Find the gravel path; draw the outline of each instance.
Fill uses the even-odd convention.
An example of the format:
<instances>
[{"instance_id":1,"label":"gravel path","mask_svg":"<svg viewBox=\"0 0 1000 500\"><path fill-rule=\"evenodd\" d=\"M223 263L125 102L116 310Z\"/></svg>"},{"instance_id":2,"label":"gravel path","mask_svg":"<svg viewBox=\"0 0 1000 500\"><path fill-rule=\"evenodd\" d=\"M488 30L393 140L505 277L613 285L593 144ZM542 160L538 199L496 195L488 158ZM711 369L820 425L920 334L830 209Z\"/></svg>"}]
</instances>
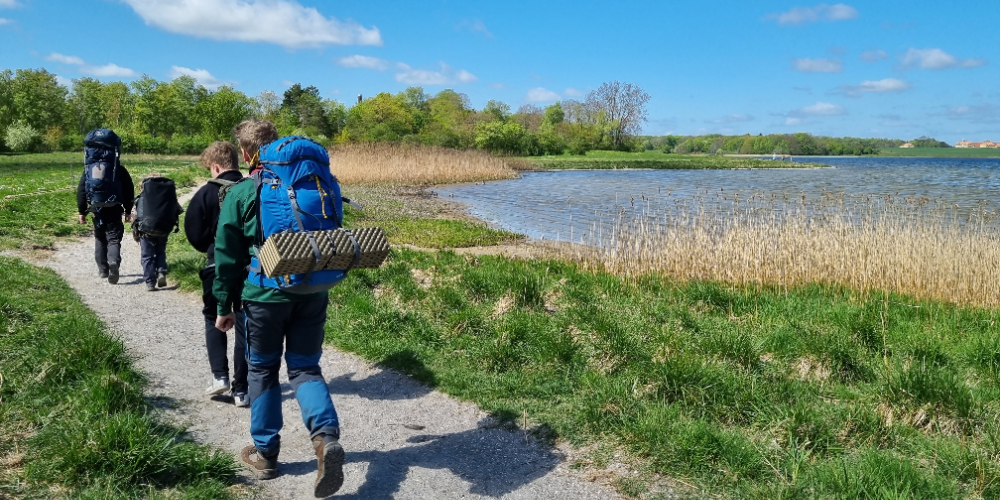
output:
<instances>
[{"instance_id":1,"label":"gravel path","mask_svg":"<svg viewBox=\"0 0 1000 500\"><path fill-rule=\"evenodd\" d=\"M490 427L488 416L472 404L459 402L393 371L379 369L358 357L326 347L321 364L341 420L343 446L347 452L346 481L336 498L378 499L389 498L423 499L480 498L528 499L605 499L621 497L606 487L586 481L568 470L562 454L526 438L524 434ZM249 410L236 408L226 399L210 400L202 394L210 376L205 347L200 297L170 289L147 293L142 282L139 248L126 233L120 283L113 286L98 278L93 259L93 240L62 245L47 261L39 262L61 274L112 330L121 335L150 380L149 393L175 421L187 425L195 439L237 454L249 442ZM282 434L283 447L279 460L280 477L259 484L262 498L311 499L316 465L314 455L296 403L282 369L284 426Z\"/></svg>"}]
</instances>

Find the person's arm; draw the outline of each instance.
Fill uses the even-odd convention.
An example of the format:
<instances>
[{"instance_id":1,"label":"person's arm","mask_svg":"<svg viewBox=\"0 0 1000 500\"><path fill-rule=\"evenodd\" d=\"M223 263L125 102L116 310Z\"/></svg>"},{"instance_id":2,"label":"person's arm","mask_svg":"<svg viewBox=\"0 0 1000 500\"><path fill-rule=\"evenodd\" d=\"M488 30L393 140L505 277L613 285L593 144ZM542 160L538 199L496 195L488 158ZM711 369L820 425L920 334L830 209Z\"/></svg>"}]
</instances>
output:
<instances>
[{"instance_id":1,"label":"person's arm","mask_svg":"<svg viewBox=\"0 0 1000 500\"><path fill-rule=\"evenodd\" d=\"M216 276L213 286L213 292L218 301L217 313L219 317L232 315L234 303L240 299L245 278L245 269L249 255L249 245L244 232L245 214L254 209L251 200L244 200L245 194L241 196L246 189L238 189L234 187L226 198L220 212L215 241L215 252ZM247 188L254 188L251 183Z\"/></svg>"},{"instance_id":2,"label":"person's arm","mask_svg":"<svg viewBox=\"0 0 1000 500\"><path fill-rule=\"evenodd\" d=\"M207 200L211 198L211 185L207 185L197 192L189 204L184 221L184 227L185 235L190 244L199 252L206 253L214 241L216 235L213 224L218 214L218 201L210 205ZM216 194L215 200L219 199Z\"/></svg>"},{"instance_id":3,"label":"person's arm","mask_svg":"<svg viewBox=\"0 0 1000 500\"><path fill-rule=\"evenodd\" d=\"M124 165L119 164L119 172L122 191L124 212L127 219L131 213L135 198L134 183L132 178Z\"/></svg>"},{"instance_id":4,"label":"person's arm","mask_svg":"<svg viewBox=\"0 0 1000 500\"><path fill-rule=\"evenodd\" d=\"M84 224L86 221L86 215L88 211L88 203L86 193L86 174L84 173L81 177L78 186L77 193L78 219L80 224Z\"/></svg>"}]
</instances>

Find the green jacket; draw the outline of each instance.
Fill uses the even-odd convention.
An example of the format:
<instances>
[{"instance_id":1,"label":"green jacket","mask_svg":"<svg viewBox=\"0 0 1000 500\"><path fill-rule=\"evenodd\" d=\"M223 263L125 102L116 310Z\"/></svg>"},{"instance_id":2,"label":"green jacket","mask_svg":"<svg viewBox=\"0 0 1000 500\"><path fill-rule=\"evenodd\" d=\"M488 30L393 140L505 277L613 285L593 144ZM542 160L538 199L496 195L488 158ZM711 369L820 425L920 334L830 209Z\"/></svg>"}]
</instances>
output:
<instances>
[{"instance_id":1,"label":"green jacket","mask_svg":"<svg viewBox=\"0 0 1000 500\"><path fill-rule=\"evenodd\" d=\"M246 282L247 270L251 257L255 255L253 246L257 228L257 213L256 192L254 182L248 178L238 183L229 190L220 211L215 243L215 254L216 276L213 287L213 292L218 301L217 314L221 316L231 313L235 302L240 300L276 303L309 300L324 296L325 292L313 294L295 294L275 289L262 287Z\"/></svg>"}]
</instances>

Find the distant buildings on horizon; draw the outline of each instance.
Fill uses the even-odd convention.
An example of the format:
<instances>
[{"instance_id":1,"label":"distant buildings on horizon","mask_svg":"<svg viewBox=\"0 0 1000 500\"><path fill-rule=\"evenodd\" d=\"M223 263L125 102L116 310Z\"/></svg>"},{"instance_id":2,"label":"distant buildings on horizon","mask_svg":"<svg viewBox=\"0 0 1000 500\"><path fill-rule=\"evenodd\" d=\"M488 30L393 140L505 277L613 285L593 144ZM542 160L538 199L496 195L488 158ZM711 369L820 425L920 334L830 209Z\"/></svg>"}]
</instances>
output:
<instances>
[{"instance_id":1,"label":"distant buildings on horizon","mask_svg":"<svg viewBox=\"0 0 1000 500\"><path fill-rule=\"evenodd\" d=\"M993 142L988 140L983 142L972 142L965 140L963 140L955 144L955 148L993 148L1000 149L1000 143ZM900 147L908 147L912 148L913 147L912 143L907 143Z\"/></svg>"}]
</instances>

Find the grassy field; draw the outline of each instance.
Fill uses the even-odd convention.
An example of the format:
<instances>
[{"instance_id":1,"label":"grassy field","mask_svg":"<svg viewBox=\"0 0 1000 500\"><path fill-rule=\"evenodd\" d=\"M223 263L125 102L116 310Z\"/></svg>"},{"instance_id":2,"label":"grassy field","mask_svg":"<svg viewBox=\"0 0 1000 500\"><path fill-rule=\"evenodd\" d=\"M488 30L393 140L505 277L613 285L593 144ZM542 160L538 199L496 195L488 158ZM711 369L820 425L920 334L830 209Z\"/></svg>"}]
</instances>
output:
<instances>
[{"instance_id":1,"label":"grassy field","mask_svg":"<svg viewBox=\"0 0 1000 500\"><path fill-rule=\"evenodd\" d=\"M181 431L153 418L151 408L143 396L145 380L134 368L122 342L108 334L99 319L81 303L76 294L55 274L14 259L0 258L0 353L0 498L234 498L231 486L237 477L234 458L189 441Z\"/></svg>"},{"instance_id":2,"label":"grassy field","mask_svg":"<svg viewBox=\"0 0 1000 500\"><path fill-rule=\"evenodd\" d=\"M53 154L18 155L0 155L0 249L19 248L51 248L52 243L59 237L85 236L92 230L91 224L81 225L76 222L76 187L82 172L82 154L57 153ZM181 186L193 185L206 173L196 166L193 158L134 156L124 156L122 162L129 171L137 187L143 177L152 173L157 173L171 177Z\"/></svg>"},{"instance_id":3,"label":"grassy field","mask_svg":"<svg viewBox=\"0 0 1000 500\"><path fill-rule=\"evenodd\" d=\"M1000 158L1000 149L982 148L977 149L967 148L882 148L878 156L906 157L943 157L966 158Z\"/></svg>"},{"instance_id":4,"label":"grassy field","mask_svg":"<svg viewBox=\"0 0 1000 500\"><path fill-rule=\"evenodd\" d=\"M592 151L584 155L573 155L533 157L528 160L538 168L556 170L571 169L741 169L826 167L817 163L799 163L765 160L757 158L698 155L664 154L659 152L633 153L606 151Z\"/></svg>"},{"instance_id":5,"label":"grassy field","mask_svg":"<svg viewBox=\"0 0 1000 500\"><path fill-rule=\"evenodd\" d=\"M602 443L605 447L582 461L602 465L619 445L648 465L646 471L678 478L696 487L693 496L719 495L726 498L997 498L1000 494L1000 425L994 418L1000 405L996 383L1000 368L996 311L953 307L897 295L867 294L817 285L786 289L725 286L708 282L673 282L659 278L629 280L607 274L588 272L559 261L515 261L499 257L397 250L383 270L357 272L334 290L327 339L335 345L400 370L447 393L475 402L495 415L520 425L525 415L541 436L565 438L578 445ZM619 480L623 492L642 495L643 481Z\"/></svg>"}]
</instances>

